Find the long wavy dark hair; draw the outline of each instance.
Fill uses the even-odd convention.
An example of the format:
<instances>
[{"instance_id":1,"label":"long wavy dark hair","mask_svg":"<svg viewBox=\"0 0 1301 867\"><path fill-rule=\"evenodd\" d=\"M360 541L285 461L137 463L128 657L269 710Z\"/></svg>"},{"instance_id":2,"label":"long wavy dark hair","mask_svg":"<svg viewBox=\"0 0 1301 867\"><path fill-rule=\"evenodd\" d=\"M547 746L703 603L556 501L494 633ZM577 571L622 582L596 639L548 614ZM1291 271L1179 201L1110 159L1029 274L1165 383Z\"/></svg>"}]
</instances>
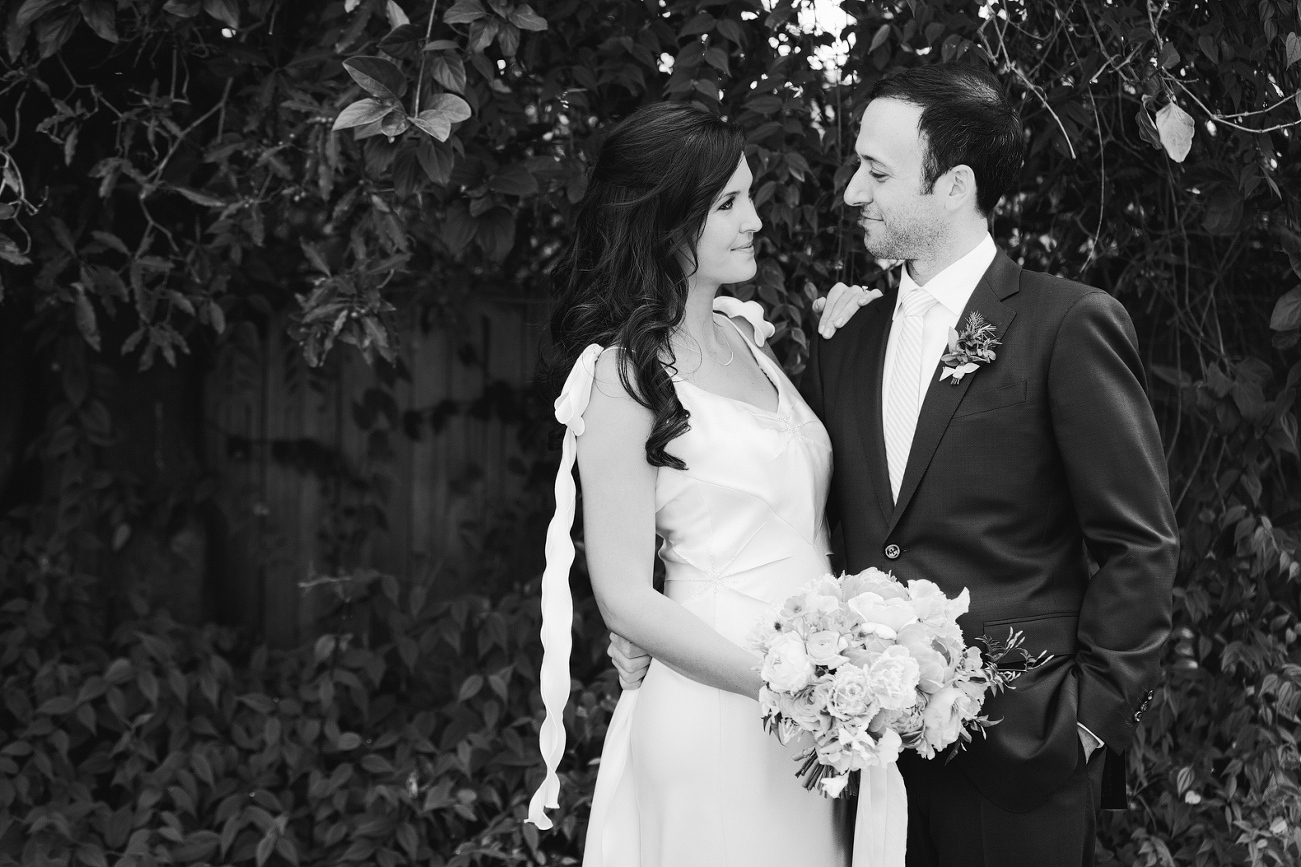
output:
<instances>
[{"instance_id":1,"label":"long wavy dark hair","mask_svg":"<svg viewBox=\"0 0 1301 867\"><path fill-rule=\"evenodd\" d=\"M669 339L683 319L689 279L678 254L684 249L695 262L696 244L714 200L735 171L743 154L744 136L738 127L695 105L666 102L643 107L615 126L602 144L585 195L578 208L572 238L562 252L553 275L557 299L551 322L553 350L549 371L554 392L586 346L594 343L625 350L619 376L626 391L655 416L645 448L648 464L685 469L685 463L666 452L666 445L688 429L689 415L676 396L669 370L675 362Z\"/></svg>"}]
</instances>

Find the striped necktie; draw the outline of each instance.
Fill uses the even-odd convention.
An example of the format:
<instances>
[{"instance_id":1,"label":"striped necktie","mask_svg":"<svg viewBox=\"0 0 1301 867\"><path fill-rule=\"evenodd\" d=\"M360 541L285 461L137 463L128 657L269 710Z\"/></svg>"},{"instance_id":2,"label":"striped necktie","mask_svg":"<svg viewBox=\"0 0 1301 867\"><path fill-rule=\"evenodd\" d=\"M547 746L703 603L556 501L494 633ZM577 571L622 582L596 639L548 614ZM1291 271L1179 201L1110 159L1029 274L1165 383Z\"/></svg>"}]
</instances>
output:
<instances>
[{"instance_id":1,"label":"striped necktie","mask_svg":"<svg viewBox=\"0 0 1301 867\"><path fill-rule=\"evenodd\" d=\"M932 294L916 286L902 299L902 317L894 324L897 329L895 354L890 381L887 385L885 409L883 419L889 474L893 500L897 501L916 427L919 411L919 386L924 315L938 301Z\"/></svg>"}]
</instances>

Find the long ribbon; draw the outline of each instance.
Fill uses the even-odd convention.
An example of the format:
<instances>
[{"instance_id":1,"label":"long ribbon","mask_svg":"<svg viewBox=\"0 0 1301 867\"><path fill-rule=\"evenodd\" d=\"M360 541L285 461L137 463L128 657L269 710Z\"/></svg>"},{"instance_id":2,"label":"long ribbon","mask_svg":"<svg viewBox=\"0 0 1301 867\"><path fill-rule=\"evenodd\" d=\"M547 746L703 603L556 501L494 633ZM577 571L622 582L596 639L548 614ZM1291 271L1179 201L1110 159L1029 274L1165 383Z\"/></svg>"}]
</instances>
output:
<instances>
[{"instance_id":1,"label":"long ribbon","mask_svg":"<svg viewBox=\"0 0 1301 867\"><path fill-rule=\"evenodd\" d=\"M548 528L545 545L546 564L541 583L541 599L543 656L539 678L545 716L539 732L539 745L546 768L545 778L530 800L528 821L544 831L553 826L544 809L557 809L560 783L556 770L565 750L566 736L562 717L571 686L569 666L572 644L573 603L569 585L569 575L575 552L570 533L575 515L576 489L572 474L576 453L576 439L584 430L583 414L588 404L597 359L603 348L593 343L587 347L573 366L555 403L555 418L566 427L562 445L562 455L555 481L556 508Z\"/></svg>"},{"instance_id":2,"label":"long ribbon","mask_svg":"<svg viewBox=\"0 0 1301 867\"><path fill-rule=\"evenodd\" d=\"M860 773L859 798L855 821L852 867L903 867L905 860L908 815L906 787L895 762L863 769Z\"/></svg>"}]
</instances>

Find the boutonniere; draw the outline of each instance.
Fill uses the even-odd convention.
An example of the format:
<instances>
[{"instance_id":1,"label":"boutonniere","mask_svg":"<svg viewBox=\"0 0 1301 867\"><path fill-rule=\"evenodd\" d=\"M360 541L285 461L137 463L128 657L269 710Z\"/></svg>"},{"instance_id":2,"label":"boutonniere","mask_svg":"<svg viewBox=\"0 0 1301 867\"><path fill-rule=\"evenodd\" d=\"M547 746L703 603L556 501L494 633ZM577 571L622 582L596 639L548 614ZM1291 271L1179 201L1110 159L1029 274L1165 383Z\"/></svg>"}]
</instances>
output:
<instances>
[{"instance_id":1,"label":"boutonniere","mask_svg":"<svg viewBox=\"0 0 1301 867\"><path fill-rule=\"evenodd\" d=\"M996 325L986 322L979 312L972 312L963 330L950 329L948 351L940 358L945 365L940 375L940 382L950 378L952 385L957 385L967 374L974 373L980 366L993 362L997 356L993 349L1002 343L996 336Z\"/></svg>"}]
</instances>

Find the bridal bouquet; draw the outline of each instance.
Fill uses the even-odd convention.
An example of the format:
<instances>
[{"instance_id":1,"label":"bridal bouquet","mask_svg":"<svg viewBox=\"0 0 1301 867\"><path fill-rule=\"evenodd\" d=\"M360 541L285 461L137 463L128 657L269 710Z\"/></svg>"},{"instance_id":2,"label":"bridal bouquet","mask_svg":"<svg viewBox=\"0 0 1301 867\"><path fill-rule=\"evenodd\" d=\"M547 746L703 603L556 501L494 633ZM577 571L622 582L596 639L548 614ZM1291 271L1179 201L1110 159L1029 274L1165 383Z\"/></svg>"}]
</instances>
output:
<instances>
[{"instance_id":1,"label":"bridal bouquet","mask_svg":"<svg viewBox=\"0 0 1301 867\"><path fill-rule=\"evenodd\" d=\"M785 743L803 732L811 734L814 746L799 755L805 786L836 798L843 792L852 771L895 761L903 748L913 749L928 759L951 746L958 750L977 732L994 723L980 715L985 696L1005 689L1020 671L998 669L998 662L1016 651L1030 668L1043 659L1029 659L1020 647L1021 635L1012 633L1004 643L985 637L987 656L979 648L966 646L956 619L968 610L970 596L965 588L956 599L947 598L933 582L917 579L903 585L890 574L871 568L856 575L824 576L758 625L753 641L763 657L761 673L764 685L759 697L765 726Z\"/></svg>"}]
</instances>

